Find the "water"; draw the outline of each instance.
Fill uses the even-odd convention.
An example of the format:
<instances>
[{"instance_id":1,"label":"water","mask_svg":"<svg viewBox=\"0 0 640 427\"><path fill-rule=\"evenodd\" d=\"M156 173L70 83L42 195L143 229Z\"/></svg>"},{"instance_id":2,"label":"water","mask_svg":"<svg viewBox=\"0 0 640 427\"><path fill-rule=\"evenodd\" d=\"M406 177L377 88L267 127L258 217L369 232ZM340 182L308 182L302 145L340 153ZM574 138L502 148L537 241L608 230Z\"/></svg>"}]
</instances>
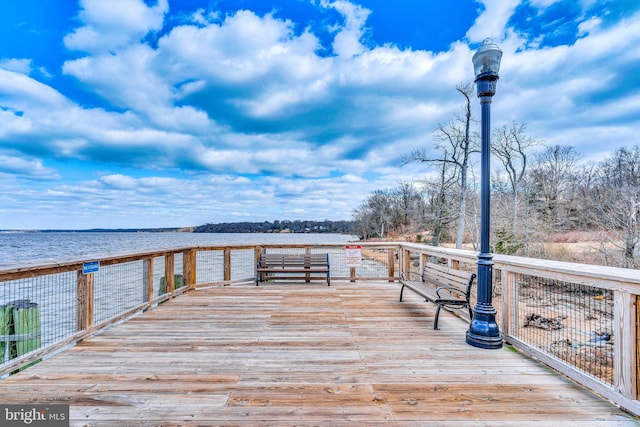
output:
<instances>
[{"instance_id":1,"label":"water","mask_svg":"<svg viewBox=\"0 0 640 427\"><path fill-rule=\"evenodd\" d=\"M10 233L0 233L0 269L81 260L90 260L119 255L195 246L278 244L343 244L357 240L356 236L338 234L236 233L192 233L170 232L53 232L49 233L35 232L14 232Z\"/></svg>"}]
</instances>

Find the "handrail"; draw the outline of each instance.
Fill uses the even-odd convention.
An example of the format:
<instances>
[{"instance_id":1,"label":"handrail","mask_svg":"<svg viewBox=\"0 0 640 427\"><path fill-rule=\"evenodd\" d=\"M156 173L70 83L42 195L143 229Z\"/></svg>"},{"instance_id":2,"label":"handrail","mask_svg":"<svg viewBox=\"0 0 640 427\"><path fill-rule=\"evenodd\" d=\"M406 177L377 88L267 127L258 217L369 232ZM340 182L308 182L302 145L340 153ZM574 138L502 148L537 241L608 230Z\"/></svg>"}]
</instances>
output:
<instances>
[{"instance_id":1,"label":"handrail","mask_svg":"<svg viewBox=\"0 0 640 427\"><path fill-rule=\"evenodd\" d=\"M35 350L31 346L26 353L20 353L15 342L0 342L0 374L5 375L76 342L114 323L153 307L183 292L205 286L220 286L254 281L256 260L262 252L295 253L330 253L332 281L380 280L395 282L403 272L419 270L427 261L444 263L451 267L474 272L477 268L477 252L402 242L361 242L363 261L362 267L345 267L343 246L332 244L300 244L222 245L182 247L145 252L120 254L83 260L76 259L53 263L0 270L0 284L4 289L0 322L0 336L42 336L42 342ZM494 258L494 301L502 334L507 342L636 414L640 414L639 388L637 306L640 301L640 272L636 270L509 256L496 254ZM42 332L17 330L13 324L2 325L11 315L10 302L28 300L38 306L40 316L48 321L42 324ZM82 274L85 261L99 261L99 272Z\"/></svg>"},{"instance_id":2,"label":"handrail","mask_svg":"<svg viewBox=\"0 0 640 427\"><path fill-rule=\"evenodd\" d=\"M637 340L640 336L637 307L640 303L640 271L636 270L520 257L496 254L493 258L494 264L493 302L498 311L497 317L503 336L508 343L602 395L636 415L640 414L638 395L640 387ZM406 269L412 268L408 260L418 256L422 268L425 257L435 257L457 268L464 262L466 269L476 269L477 253L445 248L426 247L422 245L402 243L401 248L402 266Z\"/></svg>"}]
</instances>

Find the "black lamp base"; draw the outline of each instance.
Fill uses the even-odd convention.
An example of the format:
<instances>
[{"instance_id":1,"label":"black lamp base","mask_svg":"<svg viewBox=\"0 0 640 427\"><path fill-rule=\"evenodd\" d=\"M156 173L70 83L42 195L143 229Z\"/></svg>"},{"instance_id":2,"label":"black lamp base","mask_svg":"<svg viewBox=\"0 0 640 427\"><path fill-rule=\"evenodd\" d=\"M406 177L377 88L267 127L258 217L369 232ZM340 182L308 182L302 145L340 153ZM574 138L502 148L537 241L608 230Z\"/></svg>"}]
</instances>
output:
<instances>
[{"instance_id":1,"label":"black lamp base","mask_svg":"<svg viewBox=\"0 0 640 427\"><path fill-rule=\"evenodd\" d=\"M481 312L485 310L479 310L474 308L474 317L466 334L466 343L472 346L485 349L501 349L503 344L503 339L500 333L499 328L495 320L495 310L491 310L487 313Z\"/></svg>"}]
</instances>

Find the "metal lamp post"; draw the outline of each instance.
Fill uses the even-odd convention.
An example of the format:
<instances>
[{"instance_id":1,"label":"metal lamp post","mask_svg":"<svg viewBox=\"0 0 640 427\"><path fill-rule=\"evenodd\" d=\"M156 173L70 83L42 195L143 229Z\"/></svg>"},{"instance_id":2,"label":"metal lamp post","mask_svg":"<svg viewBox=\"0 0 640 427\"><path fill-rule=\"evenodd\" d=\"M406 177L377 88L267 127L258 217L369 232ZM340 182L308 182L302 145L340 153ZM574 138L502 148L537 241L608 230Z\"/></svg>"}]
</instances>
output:
<instances>
[{"instance_id":1,"label":"metal lamp post","mask_svg":"<svg viewBox=\"0 0 640 427\"><path fill-rule=\"evenodd\" d=\"M490 104L495 93L502 54L500 47L487 38L473 56L473 62L476 79L477 95L480 99L481 107L481 219L480 250L478 261L477 303L473 309L473 318L466 334L466 342L475 347L490 349L498 349L502 347L502 337L496 321L496 310L492 304L492 273L493 263L490 251L490 134Z\"/></svg>"}]
</instances>

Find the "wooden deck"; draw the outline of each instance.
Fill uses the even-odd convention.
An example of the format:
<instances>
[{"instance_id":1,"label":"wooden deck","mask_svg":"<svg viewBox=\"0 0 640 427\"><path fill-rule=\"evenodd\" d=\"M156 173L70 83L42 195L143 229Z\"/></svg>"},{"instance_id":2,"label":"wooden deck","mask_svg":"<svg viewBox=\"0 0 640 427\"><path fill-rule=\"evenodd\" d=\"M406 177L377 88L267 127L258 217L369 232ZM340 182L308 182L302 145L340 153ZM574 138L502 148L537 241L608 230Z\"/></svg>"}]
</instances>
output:
<instances>
[{"instance_id":1,"label":"wooden deck","mask_svg":"<svg viewBox=\"0 0 640 427\"><path fill-rule=\"evenodd\" d=\"M394 283L334 283L330 287L320 284L243 285L192 291L89 339L0 383L0 403L70 403L72 425L182 425L215 425L414 426L418 425L463 426L475 425L496 426L531 425L593 426L636 425L635 418L550 370L506 347L501 350L480 350L464 343L467 323L443 311L438 332L433 330L434 307L408 292L404 303L398 303L399 285Z\"/></svg>"}]
</instances>

